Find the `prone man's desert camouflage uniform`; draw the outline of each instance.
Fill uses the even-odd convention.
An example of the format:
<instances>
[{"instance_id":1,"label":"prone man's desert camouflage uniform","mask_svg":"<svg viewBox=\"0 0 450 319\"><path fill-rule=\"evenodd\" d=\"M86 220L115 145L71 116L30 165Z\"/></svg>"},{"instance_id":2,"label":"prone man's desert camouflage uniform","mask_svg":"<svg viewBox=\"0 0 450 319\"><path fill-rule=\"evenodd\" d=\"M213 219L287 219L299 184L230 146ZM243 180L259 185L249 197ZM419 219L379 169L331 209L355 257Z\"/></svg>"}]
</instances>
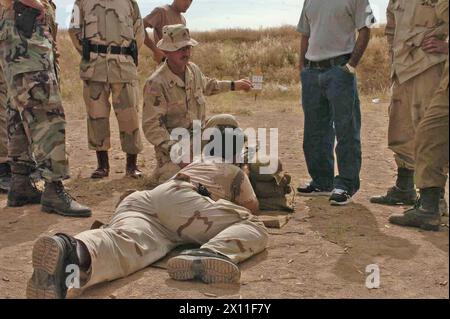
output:
<instances>
[{"instance_id":1,"label":"prone man's desert camouflage uniform","mask_svg":"<svg viewBox=\"0 0 450 319\"><path fill-rule=\"evenodd\" d=\"M218 164L196 163L187 167L179 172L190 177L192 181L171 180L150 191L135 192L124 199L118 207L109 225L101 229L91 230L78 234L75 238L83 242L88 249L91 257L91 265L89 277L85 287L126 276L146 267L160 259L178 246L186 244L199 244L201 248L208 249L228 257L235 263L241 262L262 251L267 247L268 235L264 225L248 210L239 204L256 198L247 176L237 167L232 164ZM212 194L212 198L200 195L197 191L198 182L206 185Z\"/></svg>"},{"instance_id":2,"label":"prone man's desert camouflage uniform","mask_svg":"<svg viewBox=\"0 0 450 319\"><path fill-rule=\"evenodd\" d=\"M90 52L90 61L82 60L80 66L80 76L84 83L84 99L86 104L88 116L88 134L89 148L98 151L108 151L110 147L110 129L109 120L111 107L109 99L112 94L112 104L118 120L122 150L128 154L138 154L143 149L139 130L138 109L138 75L136 66L131 55ZM135 0L76 0L69 33L75 48L82 54L82 38L87 38L91 44L95 45L129 47L133 39L137 41L137 47L141 46L144 40L144 30L138 5Z\"/></svg>"},{"instance_id":3,"label":"prone man's desert camouflage uniform","mask_svg":"<svg viewBox=\"0 0 450 319\"><path fill-rule=\"evenodd\" d=\"M60 95L56 71L55 56L56 49L55 42L56 37L55 6L51 0L41 0L46 8L45 22L37 23L36 30L32 35L31 39L27 39L18 32L15 26L15 14L12 8L12 1L2 0L0 10L0 63L7 86L8 92L11 99L8 112L9 156L12 163L27 165L33 163L30 153L30 149L44 179L48 181L58 181L68 177L68 163L65 147L65 117Z\"/></svg>"}]
</instances>

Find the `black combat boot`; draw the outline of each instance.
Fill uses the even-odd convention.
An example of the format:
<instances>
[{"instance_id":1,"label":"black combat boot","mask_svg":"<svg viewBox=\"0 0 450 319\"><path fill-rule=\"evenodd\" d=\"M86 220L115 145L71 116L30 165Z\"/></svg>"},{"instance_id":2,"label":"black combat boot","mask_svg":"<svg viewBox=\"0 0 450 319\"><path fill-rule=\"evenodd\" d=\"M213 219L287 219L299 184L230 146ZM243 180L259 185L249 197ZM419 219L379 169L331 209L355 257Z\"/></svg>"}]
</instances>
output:
<instances>
[{"instance_id":1,"label":"black combat boot","mask_svg":"<svg viewBox=\"0 0 450 319\"><path fill-rule=\"evenodd\" d=\"M75 288L80 288L81 284L81 278L74 276L73 280L67 280L69 275L80 275L80 264L77 249L79 244L75 238L64 234L57 234L54 236L43 236L38 239L33 246L32 257L33 274L27 285L26 293L27 299L65 299L68 288L67 281L75 286Z\"/></svg>"},{"instance_id":2,"label":"black combat boot","mask_svg":"<svg viewBox=\"0 0 450 319\"><path fill-rule=\"evenodd\" d=\"M7 204L8 207L20 207L29 204L39 204L41 201L42 192L33 184L31 180L30 175L33 169L27 165L19 164L11 164L11 177L10 189L8 193Z\"/></svg>"},{"instance_id":3,"label":"black combat boot","mask_svg":"<svg viewBox=\"0 0 450 319\"><path fill-rule=\"evenodd\" d=\"M66 192L63 185L61 181L56 182L46 182L44 191L42 195L41 203L43 211L51 213L52 212L65 216L76 217L87 217L91 216L91 209L85 206L80 204Z\"/></svg>"},{"instance_id":4,"label":"black combat boot","mask_svg":"<svg viewBox=\"0 0 450 319\"><path fill-rule=\"evenodd\" d=\"M127 154L126 165L126 176L138 179L143 177L143 173L137 168L137 154Z\"/></svg>"},{"instance_id":5,"label":"black combat boot","mask_svg":"<svg viewBox=\"0 0 450 319\"><path fill-rule=\"evenodd\" d=\"M394 224L402 226L418 227L425 230L438 231L441 221L441 215L439 211L439 205L441 190L440 188L426 188L420 190L420 197L416 204L416 206L406 211L402 214L395 214L390 216L389 221Z\"/></svg>"},{"instance_id":6,"label":"black combat boot","mask_svg":"<svg viewBox=\"0 0 450 319\"><path fill-rule=\"evenodd\" d=\"M372 197L370 200L371 203L386 205L412 205L416 202L417 194L414 184L414 171L403 168L399 168L397 178L396 185L389 189L386 195Z\"/></svg>"},{"instance_id":7,"label":"black combat boot","mask_svg":"<svg viewBox=\"0 0 450 319\"><path fill-rule=\"evenodd\" d=\"M0 193L6 193L8 192L10 188L11 176L11 172L10 165L7 163L1 163L0 166Z\"/></svg>"},{"instance_id":8,"label":"black combat boot","mask_svg":"<svg viewBox=\"0 0 450 319\"><path fill-rule=\"evenodd\" d=\"M109 176L109 165L108 152L106 151L96 151L98 166L96 170L92 173L91 178L95 179L99 179L104 178Z\"/></svg>"}]
</instances>

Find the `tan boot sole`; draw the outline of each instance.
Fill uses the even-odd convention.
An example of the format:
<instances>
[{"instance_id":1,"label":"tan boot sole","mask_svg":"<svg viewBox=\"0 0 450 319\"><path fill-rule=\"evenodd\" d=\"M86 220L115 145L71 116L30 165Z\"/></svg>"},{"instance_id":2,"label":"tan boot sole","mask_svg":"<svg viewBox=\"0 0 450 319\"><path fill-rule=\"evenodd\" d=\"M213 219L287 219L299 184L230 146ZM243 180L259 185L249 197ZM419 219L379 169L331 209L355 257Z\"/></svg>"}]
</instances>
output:
<instances>
[{"instance_id":1,"label":"tan boot sole","mask_svg":"<svg viewBox=\"0 0 450 319\"><path fill-rule=\"evenodd\" d=\"M27 299L55 299L60 298L53 278L57 270L58 265L62 257L62 250L57 241L49 236L43 236L38 239L33 247L32 258L32 263L34 271L32 277L28 282L26 292Z\"/></svg>"},{"instance_id":2,"label":"tan boot sole","mask_svg":"<svg viewBox=\"0 0 450 319\"><path fill-rule=\"evenodd\" d=\"M238 283L240 279L240 270L236 265L219 258L209 257L183 256L177 256L169 260L167 266L168 272L170 277L175 280L186 281L186 280L199 279L208 284L221 283Z\"/></svg>"}]
</instances>

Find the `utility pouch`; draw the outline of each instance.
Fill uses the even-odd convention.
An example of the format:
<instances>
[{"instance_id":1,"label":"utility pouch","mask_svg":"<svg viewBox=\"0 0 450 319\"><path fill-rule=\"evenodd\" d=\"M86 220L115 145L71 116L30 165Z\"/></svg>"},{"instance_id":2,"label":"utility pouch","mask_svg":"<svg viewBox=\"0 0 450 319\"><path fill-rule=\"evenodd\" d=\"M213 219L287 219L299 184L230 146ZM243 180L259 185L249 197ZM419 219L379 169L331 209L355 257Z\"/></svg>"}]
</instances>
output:
<instances>
[{"instance_id":1,"label":"utility pouch","mask_svg":"<svg viewBox=\"0 0 450 319\"><path fill-rule=\"evenodd\" d=\"M82 43L82 57L83 61L89 62L90 60L90 43L88 39L87 38L83 38Z\"/></svg>"},{"instance_id":2,"label":"utility pouch","mask_svg":"<svg viewBox=\"0 0 450 319\"><path fill-rule=\"evenodd\" d=\"M136 40L132 40L132 41L129 48L130 50L130 52L136 66L138 66L138 49Z\"/></svg>"},{"instance_id":3,"label":"utility pouch","mask_svg":"<svg viewBox=\"0 0 450 319\"><path fill-rule=\"evenodd\" d=\"M40 14L40 11L36 9L25 5L18 1L14 1L15 21L15 25L17 29L21 34L27 38L31 38L33 33L35 32L36 26L37 18Z\"/></svg>"}]
</instances>

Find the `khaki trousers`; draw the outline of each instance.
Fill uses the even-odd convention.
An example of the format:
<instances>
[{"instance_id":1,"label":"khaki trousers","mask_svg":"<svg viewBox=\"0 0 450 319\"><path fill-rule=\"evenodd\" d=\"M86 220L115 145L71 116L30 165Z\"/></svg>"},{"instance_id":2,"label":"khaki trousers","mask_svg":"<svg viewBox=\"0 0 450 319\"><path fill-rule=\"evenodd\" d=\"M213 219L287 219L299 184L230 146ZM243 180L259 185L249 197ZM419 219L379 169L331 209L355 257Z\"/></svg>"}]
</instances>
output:
<instances>
[{"instance_id":1,"label":"khaki trousers","mask_svg":"<svg viewBox=\"0 0 450 319\"><path fill-rule=\"evenodd\" d=\"M392 97L389 112L388 146L394 153L396 163L399 168L406 168L411 170L415 170L415 143L416 131L421 120L433 97L435 90L439 86L444 66L444 62L432 67L415 77L401 84L398 83L398 79L395 79L392 88Z\"/></svg>"},{"instance_id":2,"label":"khaki trousers","mask_svg":"<svg viewBox=\"0 0 450 319\"><path fill-rule=\"evenodd\" d=\"M86 245L90 253L92 262L88 280L84 287L88 287L100 282L109 281L127 276L150 265L163 257L174 248L180 245L194 243L229 257L233 261L238 263L262 251L266 248L268 237L267 231L262 223L246 209L225 200L214 201L197 193L194 186L190 183L179 181L169 181L150 191L136 192L125 198L119 206L109 225L105 228L83 232L75 237Z\"/></svg>"},{"instance_id":3,"label":"khaki trousers","mask_svg":"<svg viewBox=\"0 0 450 319\"><path fill-rule=\"evenodd\" d=\"M436 93L425 113L424 117L420 123L416 135L416 145L415 149L416 159L416 168L415 177L417 187L421 189L426 188L437 187L444 188L447 180L449 159L449 87L443 89L439 89Z\"/></svg>"}]
</instances>

